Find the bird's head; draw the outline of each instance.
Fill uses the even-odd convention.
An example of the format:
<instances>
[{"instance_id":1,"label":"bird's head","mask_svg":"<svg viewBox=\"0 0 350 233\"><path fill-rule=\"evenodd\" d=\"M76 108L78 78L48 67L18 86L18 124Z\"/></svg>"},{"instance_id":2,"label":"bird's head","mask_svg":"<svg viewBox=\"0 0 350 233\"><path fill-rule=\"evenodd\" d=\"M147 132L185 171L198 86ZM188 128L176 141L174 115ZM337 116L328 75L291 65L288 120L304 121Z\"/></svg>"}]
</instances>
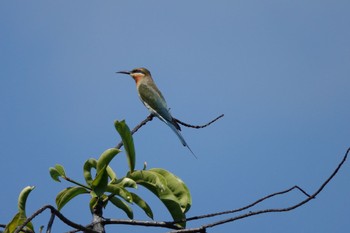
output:
<instances>
[{"instance_id":1,"label":"bird's head","mask_svg":"<svg viewBox=\"0 0 350 233\"><path fill-rule=\"evenodd\" d=\"M120 71L115 73L127 74L131 76L135 81L137 83L145 77L147 77L151 78L151 76L150 71L145 68L136 68L130 71Z\"/></svg>"}]
</instances>

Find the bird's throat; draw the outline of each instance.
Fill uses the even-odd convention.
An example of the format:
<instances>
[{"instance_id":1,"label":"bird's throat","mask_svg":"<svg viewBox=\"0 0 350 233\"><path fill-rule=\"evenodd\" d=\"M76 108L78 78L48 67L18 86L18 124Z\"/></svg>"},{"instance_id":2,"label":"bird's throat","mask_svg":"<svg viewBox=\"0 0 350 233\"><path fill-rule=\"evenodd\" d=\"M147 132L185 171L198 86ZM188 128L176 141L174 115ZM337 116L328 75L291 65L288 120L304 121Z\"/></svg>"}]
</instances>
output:
<instances>
[{"instance_id":1,"label":"bird's throat","mask_svg":"<svg viewBox=\"0 0 350 233\"><path fill-rule=\"evenodd\" d=\"M136 83L136 84L140 83L138 82L142 80L141 79L145 76L141 74L136 74L132 76Z\"/></svg>"}]
</instances>

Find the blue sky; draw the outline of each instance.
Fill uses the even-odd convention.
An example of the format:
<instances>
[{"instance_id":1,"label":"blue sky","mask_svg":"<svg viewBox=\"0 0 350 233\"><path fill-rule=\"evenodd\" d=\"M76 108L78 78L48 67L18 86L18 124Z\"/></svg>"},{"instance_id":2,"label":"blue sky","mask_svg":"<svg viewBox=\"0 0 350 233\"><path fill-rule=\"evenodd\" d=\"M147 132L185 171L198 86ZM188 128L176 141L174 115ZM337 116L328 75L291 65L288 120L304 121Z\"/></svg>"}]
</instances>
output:
<instances>
[{"instance_id":1,"label":"blue sky","mask_svg":"<svg viewBox=\"0 0 350 233\"><path fill-rule=\"evenodd\" d=\"M113 126L113 121L125 119L131 128L149 114L138 99L133 79L114 72L144 66L151 70L154 79L163 93L174 116L190 124L202 124L222 113L226 116L208 128L199 130L184 128L182 133L199 159L195 159L180 143L174 133L156 118L134 136L137 154L137 167L141 169L145 160L150 167L162 167L181 177L191 190L193 201L189 216L237 208L246 205L267 194L285 189L297 184L311 194L328 177L350 145L350 109L349 105L350 67L350 3L345 1L221 1L214 3L199 1L102 1L0 1L0 97L1 101L0 156L1 193L0 222L5 223L16 213L17 194L27 185L36 185L28 200L28 215L45 204L54 204L56 194L69 183L54 183L49 176L48 168L58 163L63 165L71 178L83 180L82 165L90 157L98 157L105 149L115 146L120 140ZM350 167L348 162L337 176L315 200L292 212L257 216L215 228L209 232L347 232L350 227L348 216L350 188L349 183ZM88 196L70 202L61 212L74 221L84 224L91 220L88 209ZM283 207L295 204L304 198L300 193L294 192L259 205L256 209ZM156 220L169 220L166 210L151 194L141 188L139 193L153 206ZM112 226L106 230L136 232L166 232L166 230ZM126 161L123 155L112 161L113 168L122 176L126 170ZM123 212L107 207L105 217L126 218ZM34 222L37 228L49 220L48 212ZM53 232L62 232L69 229L57 220ZM136 219L148 219L135 206ZM188 226L197 226L208 221L197 222Z\"/></svg>"}]
</instances>

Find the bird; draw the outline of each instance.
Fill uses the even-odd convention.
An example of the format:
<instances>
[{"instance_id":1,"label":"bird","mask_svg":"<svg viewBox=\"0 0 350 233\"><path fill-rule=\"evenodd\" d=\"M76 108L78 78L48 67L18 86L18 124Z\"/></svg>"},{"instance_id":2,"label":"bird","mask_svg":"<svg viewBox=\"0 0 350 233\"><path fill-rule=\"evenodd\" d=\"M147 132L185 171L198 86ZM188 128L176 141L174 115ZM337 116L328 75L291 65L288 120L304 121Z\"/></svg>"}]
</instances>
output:
<instances>
[{"instance_id":1,"label":"bird","mask_svg":"<svg viewBox=\"0 0 350 233\"><path fill-rule=\"evenodd\" d=\"M191 149L180 132L181 128L177 122L175 118L173 118L170 112L165 99L163 95L156 85L149 70L145 68L141 67L142 68L136 68L130 71L119 71L115 73L117 73L130 75L134 80L136 84L138 95L141 101L153 116L155 116L158 118L173 130L178 137L181 142L183 146L187 147L196 158L196 156Z\"/></svg>"}]
</instances>

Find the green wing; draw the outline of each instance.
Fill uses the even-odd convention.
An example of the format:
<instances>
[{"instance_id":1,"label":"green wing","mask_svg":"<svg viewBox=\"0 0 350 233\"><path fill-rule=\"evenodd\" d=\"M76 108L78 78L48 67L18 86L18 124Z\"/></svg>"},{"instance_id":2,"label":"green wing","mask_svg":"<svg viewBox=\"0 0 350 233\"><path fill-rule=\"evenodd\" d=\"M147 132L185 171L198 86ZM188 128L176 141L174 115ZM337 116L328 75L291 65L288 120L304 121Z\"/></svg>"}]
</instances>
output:
<instances>
[{"instance_id":1,"label":"green wing","mask_svg":"<svg viewBox=\"0 0 350 233\"><path fill-rule=\"evenodd\" d=\"M147 108L151 108L150 111L154 111L166 120L171 122L172 118L168 110L168 108L165 100L163 96L159 90L155 85L150 84L144 85L146 84L140 84L138 88L139 96L142 101L146 106Z\"/></svg>"}]
</instances>

